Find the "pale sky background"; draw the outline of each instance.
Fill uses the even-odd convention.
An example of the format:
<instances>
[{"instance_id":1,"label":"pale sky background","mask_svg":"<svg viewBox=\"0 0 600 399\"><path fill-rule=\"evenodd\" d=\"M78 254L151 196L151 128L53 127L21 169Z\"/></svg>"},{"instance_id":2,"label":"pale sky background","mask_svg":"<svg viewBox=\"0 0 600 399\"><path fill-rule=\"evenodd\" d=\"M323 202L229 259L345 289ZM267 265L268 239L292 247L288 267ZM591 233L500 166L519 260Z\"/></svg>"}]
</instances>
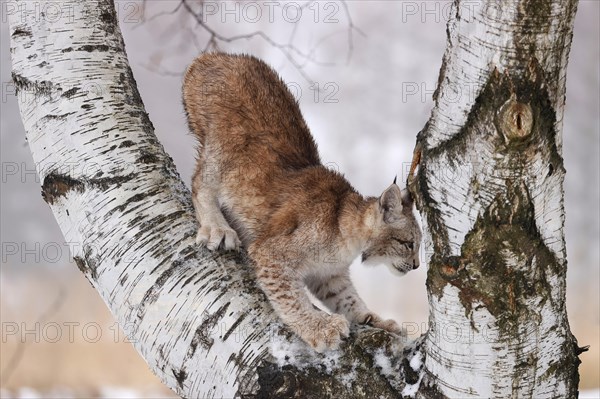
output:
<instances>
[{"instance_id":1,"label":"pale sky background","mask_svg":"<svg viewBox=\"0 0 600 399\"><path fill-rule=\"evenodd\" d=\"M319 94L279 50L256 38L222 45L222 50L255 54L274 66L299 96L301 108L317 142L323 161L337 167L362 194L377 195L398 175L402 176L404 164L410 161L416 135L428 119L446 40L445 25L450 2L350 1L349 10L355 25L352 54L348 57L348 18L339 2L320 2L303 9L294 38L294 45L302 52L311 53L317 63L298 58L305 65L303 71L322 89ZM0 307L3 321L36 320L60 294L66 297L49 321L109 319L94 293L87 285L69 256L68 248L47 205L43 202L10 82L9 38L4 6L2 10L1 67L2 96L1 109L1 219L2 265L0 271ZM587 387L600 386L598 374L600 307L599 267L600 103L599 87L600 9L598 1L580 1L568 71L564 131L566 234L569 265L567 301L571 326L581 345L593 345L583 358L590 371L582 372L582 384ZM181 73L204 46L207 36L185 13L159 15L175 8L177 1L150 1L145 11L146 23L140 23L141 2L118 1L119 17L131 65L148 113L167 152L173 157L182 177L189 185L194 161L193 140L188 132L181 102ZM424 266L399 280L383 268L368 269L355 265L352 273L362 296L375 311L398 320L425 327L427 308ZM228 3L229 14L220 2L216 14L207 17L207 23L224 36L262 30L277 42L287 44L294 30L295 9L274 8L271 23L267 6L258 17L254 8L235 9L234 3ZM63 377L30 379L25 372L48 373L22 365L12 373L11 382L2 388L16 389L26 383L56 389L49 381L63 381ZM54 363L61 352L39 351L33 343L27 351L32 360L49 356ZM2 371L17 346L4 345L0 366ZM124 381L108 376L111 383L134 387L140 384L136 376ZM87 309L72 302L93 304Z\"/></svg>"}]
</instances>

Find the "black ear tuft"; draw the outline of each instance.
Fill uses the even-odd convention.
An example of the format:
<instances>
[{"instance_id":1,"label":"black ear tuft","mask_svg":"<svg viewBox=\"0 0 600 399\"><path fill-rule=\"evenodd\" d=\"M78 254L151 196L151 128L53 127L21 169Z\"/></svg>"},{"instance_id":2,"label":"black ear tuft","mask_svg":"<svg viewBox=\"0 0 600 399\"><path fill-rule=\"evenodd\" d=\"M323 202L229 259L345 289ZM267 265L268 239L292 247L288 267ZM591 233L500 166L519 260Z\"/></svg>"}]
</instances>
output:
<instances>
[{"instance_id":1,"label":"black ear tuft","mask_svg":"<svg viewBox=\"0 0 600 399\"><path fill-rule=\"evenodd\" d=\"M393 184L396 184L397 180L397 175L396 175L393 181Z\"/></svg>"}]
</instances>

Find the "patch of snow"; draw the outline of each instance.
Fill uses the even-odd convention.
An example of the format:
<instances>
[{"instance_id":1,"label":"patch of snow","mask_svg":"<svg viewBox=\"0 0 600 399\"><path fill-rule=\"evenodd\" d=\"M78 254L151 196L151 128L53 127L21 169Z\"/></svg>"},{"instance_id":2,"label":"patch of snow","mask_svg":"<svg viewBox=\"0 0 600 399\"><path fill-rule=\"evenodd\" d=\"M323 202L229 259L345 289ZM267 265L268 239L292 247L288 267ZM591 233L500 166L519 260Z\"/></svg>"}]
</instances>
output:
<instances>
[{"instance_id":1,"label":"patch of snow","mask_svg":"<svg viewBox=\"0 0 600 399\"><path fill-rule=\"evenodd\" d=\"M33 389L28 387L21 387L17 392L17 393L16 397L26 399L35 399L42 398L42 396L37 392Z\"/></svg>"},{"instance_id":2,"label":"patch of snow","mask_svg":"<svg viewBox=\"0 0 600 399\"><path fill-rule=\"evenodd\" d=\"M422 353L418 350L413 356L410 361L409 363L411 368L415 371L419 371L421 369L422 365Z\"/></svg>"},{"instance_id":3,"label":"patch of snow","mask_svg":"<svg viewBox=\"0 0 600 399\"><path fill-rule=\"evenodd\" d=\"M29 387L22 387L13 392L5 389L0 389L0 398L5 399L28 399L49 398L64 399L86 397L91 397L88 395L84 395L80 392L71 391L65 388L56 388L49 391L39 391ZM165 398L164 393L154 393L146 391L142 391L127 387L109 386L104 386L99 388L98 394L92 397L108 399L127 399L150 398Z\"/></svg>"},{"instance_id":4,"label":"patch of snow","mask_svg":"<svg viewBox=\"0 0 600 399\"><path fill-rule=\"evenodd\" d=\"M331 350L320 354L315 351L299 338L296 336L289 338L279 333L276 327L270 335L270 352L274 359L276 364L280 367L287 365L291 365L301 370L307 368L318 366L324 366L327 373L330 373L337 368L340 356L342 352L339 350Z\"/></svg>"},{"instance_id":5,"label":"patch of snow","mask_svg":"<svg viewBox=\"0 0 600 399\"><path fill-rule=\"evenodd\" d=\"M600 388L597 389L581 391L579 393L579 398L582 399L600 399Z\"/></svg>"},{"instance_id":6,"label":"patch of snow","mask_svg":"<svg viewBox=\"0 0 600 399\"><path fill-rule=\"evenodd\" d=\"M130 399L136 399L140 397L140 393L134 389L123 387L106 386L101 388L99 396L102 398L109 398Z\"/></svg>"},{"instance_id":7,"label":"patch of snow","mask_svg":"<svg viewBox=\"0 0 600 399\"><path fill-rule=\"evenodd\" d=\"M388 357L384 352L382 349L378 349L374 354L373 360L374 359L376 365L380 367L384 375L392 375L396 373L396 371L392 369L392 366Z\"/></svg>"},{"instance_id":8,"label":"patch of snow","mask_svg":"<svg viewBox=\"0 0 600 399\"><path fill-rule=\"evenodd\" d=\"M402 397L414 397L419 389L422 380L424 375L423 366L423 356L421 351L416 350L413 354L409 362L409 364L412 370L419 373L419 378L415 384L406 384L402 391Z\"/></svg>"},{"instance_id":9,"label":"patch of snow","mask_svg":"<svg viewBox=\"0 0 600 399\"><path fill-rule=\"evenodd\" d=\"M420 385L420 380L416 383L411 385L407 384L404 388L402 392L402 396L405 397L413 397L414 399L416 392L417 392Z\"/></svg>"}]
</instances>

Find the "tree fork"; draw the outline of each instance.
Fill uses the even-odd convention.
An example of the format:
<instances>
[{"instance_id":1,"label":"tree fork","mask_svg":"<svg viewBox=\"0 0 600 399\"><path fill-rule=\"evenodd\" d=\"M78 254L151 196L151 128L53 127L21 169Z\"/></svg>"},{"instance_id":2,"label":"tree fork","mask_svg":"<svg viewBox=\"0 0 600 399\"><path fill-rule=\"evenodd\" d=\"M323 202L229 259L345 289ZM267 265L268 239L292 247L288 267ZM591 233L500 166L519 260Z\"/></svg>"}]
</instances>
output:
<instances>
[{"instance_id":1,"label":"tree fork","mask_svg":"<svg viewBox=\"0 0 600 399\"><path fill-rule=\"evenodd\" d=\"M249 262L243 254L212 253L193 244L196 228L190 197L172 162L156 138L128 64L113 3L107 0L64 1L75 17L55 22L18 10L9 11L13 72L21 114L44 194L67 241L72 244L74 261L101 295L144 359L165 384L183 397L390 397L415 396L423 398L458 397L575 397L577 390L578 345L569 331L564 303L566 260L564 240L563 179L561 136L567 61L577 1L543 0L456 2L448 26L448 39L431 118L418 138L410 187L426 224L434 250L427 282L431 311L429 332L412 346L404 349L400 338L369 327L357 327L339 352L318 356L282 327L255 282ZM446 326L458 326L468 339L451 342L442 333ZM418 366L424 358L425 378ZM15 2L26 9L27 1Z\"/></svg>"},{"instance_id":2,"label":"tree fork","mask_svg":"<svg viewBox=\"0 0 600 399\"><path fill-rule=\"evenodd\" d=\"M371 395L396 398L405 385L416 383L414 371L403 372L419 347L404 348L402 338L367 326L354 326L349 340L335 353L324 355L315 353L279 322L262 291L257 287L250 262L244 254L211 252L194 243L197 229L190 194L156 137L129 66L113 2L109 0L66 1L60 5L69 11L68 17L50 21L28 10L28 1L21 0L8 10L13 74L18 93L17 99L31 152L42 183L42 196L51 208L78 267L101 296L137 350L164 384L183 397L330 397L359 398Z\"/></svg>"}]
</instances>

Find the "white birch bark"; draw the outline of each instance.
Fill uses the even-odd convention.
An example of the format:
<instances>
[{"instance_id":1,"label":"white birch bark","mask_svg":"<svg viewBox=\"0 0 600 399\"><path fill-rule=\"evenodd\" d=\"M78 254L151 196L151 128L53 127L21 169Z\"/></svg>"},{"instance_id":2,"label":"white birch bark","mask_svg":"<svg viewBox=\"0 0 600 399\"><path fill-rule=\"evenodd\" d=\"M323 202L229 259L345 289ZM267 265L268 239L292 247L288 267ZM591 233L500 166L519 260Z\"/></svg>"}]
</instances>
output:
<instances>
[{"instance_id":1,"label":"white birch bark","mask_svg":"<svg viewBox=\"0 0 600 399\"><path fill-rule=\"evenodd\" d=\"M577 0L511 1L456 1L448 27L448 39L431 118L419 136L417 150L421 155L420 169L414 187L433 247L428 274L431 326L425 342L427 379L440 395L449 397L540 398L574 397L577 389L577 345L569 330L565 306L566 257L564 235L563 179L565 174L561 153L562 118L565 100L565 78Z\"/></svg>"},{"instance_id":2,"label":"white birch bark","mask_svg":"<svg viewBox=\"0 0 600 399\"><path fill-rule=\"evenodd\" d=\"M432 328L422 341L402 350L402 343L390 334L370 328L355 329L341 351L319 356L311 351L279 324L263 294L256 287L249 261L242 255L212 253L194 244L196 226L189 193L155 136L129 68L113 5L109 0L61 1L62 18L44 18L39 12L47 2L8 2L14 79L27 138L43 184L42 191L72 249L76 263L107 304L144 359L165 384L184 397L424 397L572 397L577 388L577 345L568 328L564 300L566 258L564 250L561 141L560 137L567 60L576 1L457 2L449 27L448 43L432 118L417 140L422 161L412 189L435 247L428 276ZM462 339L448 336L453 327L461 327Z\"/></svg>"}]
</instances>

